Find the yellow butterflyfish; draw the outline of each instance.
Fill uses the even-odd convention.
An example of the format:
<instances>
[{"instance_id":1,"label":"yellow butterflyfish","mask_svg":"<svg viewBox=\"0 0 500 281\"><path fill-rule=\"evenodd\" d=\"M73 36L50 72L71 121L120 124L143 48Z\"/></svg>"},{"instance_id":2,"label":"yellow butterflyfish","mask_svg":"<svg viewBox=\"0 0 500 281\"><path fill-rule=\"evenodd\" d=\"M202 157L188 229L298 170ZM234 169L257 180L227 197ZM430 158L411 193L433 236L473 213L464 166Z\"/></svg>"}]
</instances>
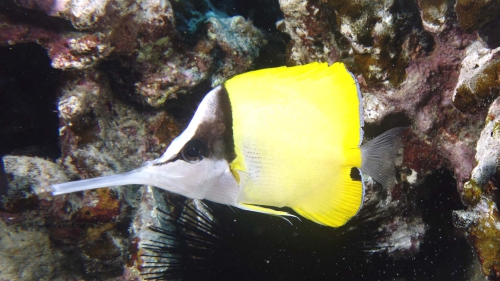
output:
<instances>
[{"instance_id":1,"label":"yellow butterflyfish","mask_svg":"<svg viewBox=\"0 0 500 281\"><path fill-rule=\"evenodd\" d=\"M394 174L393 159L396 153L393 146L405 128L392 129L361 146L363 131L362 97L356 80L343 64L312 63L301 66L271 68L248 72L234 77L209 92L202 101L185 131L173 141L162 156L133 171L120 174L53 185L53 195L111 186L137 184L153 186L194 199L203 199L244 209L268 214L285 216L290 214L273 208L290 207L300 215L317 223L333 227L341 226L358 213L363 203L365 189L362 181L351 178L351 170L356 167L387 187L393 182Z\"/></svg>"}]
</instances>

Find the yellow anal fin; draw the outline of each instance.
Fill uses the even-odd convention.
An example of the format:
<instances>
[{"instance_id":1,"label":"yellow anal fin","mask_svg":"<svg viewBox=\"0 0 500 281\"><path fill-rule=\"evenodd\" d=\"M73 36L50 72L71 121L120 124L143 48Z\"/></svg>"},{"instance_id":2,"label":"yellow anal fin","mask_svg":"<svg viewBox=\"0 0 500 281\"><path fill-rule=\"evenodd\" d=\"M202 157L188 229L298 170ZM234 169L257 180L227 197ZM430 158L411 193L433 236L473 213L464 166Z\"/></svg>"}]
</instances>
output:
<instances>
[{"instance_id":1,"label":"yellow anal fin","mask_svg":"<svg viewBox=\"0 0 500 281\"><path fill-rule=\"evenodd\" d=\"M292 206L293 210L302 216L317 223L328 226L337 227L344 225L350 219L357 214L362 205L364 194L364 187L362 181L356 181L350 178L351 167L343 166L340 170L340 175L337 181L328 187L324 187L318 196L312 196L304 200L296 206Z\"/></svg>"}]
</instances>

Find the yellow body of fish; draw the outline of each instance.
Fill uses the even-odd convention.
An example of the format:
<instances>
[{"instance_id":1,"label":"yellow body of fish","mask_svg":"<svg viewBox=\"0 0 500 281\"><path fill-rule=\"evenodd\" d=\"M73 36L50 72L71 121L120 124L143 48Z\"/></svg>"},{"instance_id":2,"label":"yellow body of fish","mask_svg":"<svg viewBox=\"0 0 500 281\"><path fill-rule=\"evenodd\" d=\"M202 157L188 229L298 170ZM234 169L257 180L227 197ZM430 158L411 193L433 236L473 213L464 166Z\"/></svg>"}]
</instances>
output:
<instances>
[{"instance_id":1,"label":"yellow body of fish","mask_svg":"<svg viewBox=\"0 0 500 281\"><path fill-rule=\"evenodd\" d=\"M331 226L340 226L356 214L362 204L363 196L362 182L351 179L350 175L352 167L361 167L361 154L360 150L362 115L360 111L360 98L355 80L340 62L329 67L326 63L313 63L304 66L275 68L256 71L234 77L225 83L230 99L233 116L233 127L235 148L237 157L231 164L231 169L242 171L248 174L248 178L242 178L244 189L239 200L242 204L250 204L279 207L288 206L301 215L318 223Z\"/></svg>"}]
</instances>

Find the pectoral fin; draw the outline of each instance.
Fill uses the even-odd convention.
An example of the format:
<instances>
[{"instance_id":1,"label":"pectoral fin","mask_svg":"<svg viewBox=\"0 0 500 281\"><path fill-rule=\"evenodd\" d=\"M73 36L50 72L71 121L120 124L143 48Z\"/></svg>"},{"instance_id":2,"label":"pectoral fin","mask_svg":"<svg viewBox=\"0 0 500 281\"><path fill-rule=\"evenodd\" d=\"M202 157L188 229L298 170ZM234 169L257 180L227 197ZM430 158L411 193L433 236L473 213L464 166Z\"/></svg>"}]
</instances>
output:
<instances>
[{"instance_id":1,"label":"pectoral fin","mask_svg":"<svg viewBox=\"0 0 500 281\"><path fill-rule=\"evenodd\" d=\"M255 205L242 203L238 203L236 206L241 209L265 214L284 217L284 216L288 216L297 218L297 216L291 214L283 211L280 211L269 208L264 207ZM238 169L232 169L232 172L236 179L239 183L241 190L252 189L253 185L252 179L249 174L245 172Z\"/></svg>"}]
</instances>

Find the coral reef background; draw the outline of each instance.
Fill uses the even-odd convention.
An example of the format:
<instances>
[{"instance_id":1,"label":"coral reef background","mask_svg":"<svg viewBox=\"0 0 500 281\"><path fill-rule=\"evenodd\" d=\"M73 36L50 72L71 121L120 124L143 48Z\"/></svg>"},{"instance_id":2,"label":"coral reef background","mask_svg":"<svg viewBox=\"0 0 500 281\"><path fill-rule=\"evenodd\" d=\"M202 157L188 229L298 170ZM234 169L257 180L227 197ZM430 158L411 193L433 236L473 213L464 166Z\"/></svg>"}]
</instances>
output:
<instances>
[{"instance_id":1,"label":"coral reef background","mask_svg":"<svg viewBox=\"0 0 500 281\"><path fill-rule=\"evenodd\" d=\"M285 0L268 1L190 0L5 0L0 2L0 152L3 157L0 181L0 280L139 280L144 261L142 243L160 238L149 226L171 227L158 217L155 208L171 209L167 202L180 199L150 187L130 187L112 188L54 197L49 194L52 183L127 171L159 156L186 125L204 94L230 77L249 70L275 66L304 64L313 61L344 62L359 81L364 101L365 137L369 139L394 126L410 126L403 138L404 147L397 169L397 184L387 191L367 178L368 191L365 206L372 210L382 236L374 237L378 247L371 249L375 259L385 259L382 266L363 275L370 280L500 280L499 158L500 154L500 2L484 0L413 0L409 1ZM275 222L281 230L287 222Z\"/></svg>"}]
</instances>

